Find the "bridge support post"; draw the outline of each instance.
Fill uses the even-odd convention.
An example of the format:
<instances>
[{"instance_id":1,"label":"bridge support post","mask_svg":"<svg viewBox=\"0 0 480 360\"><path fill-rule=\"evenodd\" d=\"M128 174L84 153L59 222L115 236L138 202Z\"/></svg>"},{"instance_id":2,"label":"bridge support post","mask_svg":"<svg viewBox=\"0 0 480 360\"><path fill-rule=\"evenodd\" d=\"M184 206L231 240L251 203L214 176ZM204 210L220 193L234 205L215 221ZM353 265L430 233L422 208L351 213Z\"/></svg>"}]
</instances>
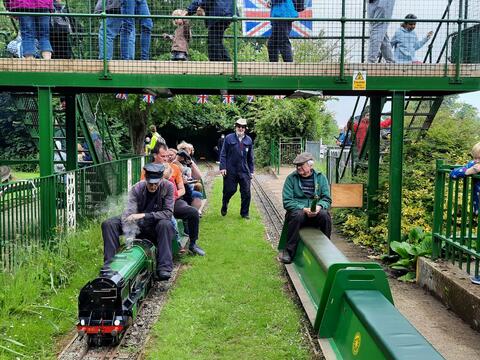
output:
<instances>
[{"instance_id":1,"label":"bridge support post","mask_svg":"<svg viewBox=\"0 0 480 360\"><path fill-rule=\"evenodd\" d=\"M390 152L390 178L389 201L388 226L388 245L393 241L401 241L402 192L403 149L404 116L405 96L405 92L394 92L392 96L392 132Z\"/></svg>"},{"instance_id":2,"label":"bridge support post","mask_svg":"<svg viewBox=\"0 0 480 360\"><path fill-rule=\"evenodd\" d=\"M76 170L78 165L77 136L77 128L76 105L76 99L75 94L69 94L65 97L66 105L66 110L65 108L66 116L66 156L67 154L66 163L66 170L69 171Z\"/></svg>"},{"instance_id":3,"label":"bridge support post","mask_svg":"<svg viewBox=\"0 0 480 360\"><path fill-rule=\"evenodd\" d=\"M374 199L377 193L379 185L379 170L380 148L380 126L382 107L382 98L379 96L372 96L370 99L370 114L369 137L368 164L368 175L367 200L368 226L371 226L376 219L377 215L376 206L376 202Z\"/></svg>"},{"instance_id":4,"label":"bridge support post","mask_svg":"<svg viewBox=\"0 0 480 360\"><path fill-rule=\"evenodd\" d=\"M41 208L40 217L40 227L41 237L43 241L48 241L52 236L54 227L56 226L56 179L53 175L54 171L54 151L53 144L54 130L52 104L52 93L51 88L46 87L42 87L38 89L38 106L39 128L39 150L40 176L45 178L40 183L40 204Z\"/></svg>"}]
</instances>

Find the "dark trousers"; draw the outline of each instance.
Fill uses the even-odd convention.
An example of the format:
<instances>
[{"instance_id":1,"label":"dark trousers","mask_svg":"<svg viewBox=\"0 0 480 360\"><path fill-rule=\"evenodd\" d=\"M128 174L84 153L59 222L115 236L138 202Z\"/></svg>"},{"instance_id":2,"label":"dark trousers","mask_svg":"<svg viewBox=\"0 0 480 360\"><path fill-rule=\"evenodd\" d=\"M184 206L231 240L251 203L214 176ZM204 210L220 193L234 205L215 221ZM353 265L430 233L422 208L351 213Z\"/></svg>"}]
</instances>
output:
<instances>
[{"instance_id":1,"label":"dark trousers","mask_svg":"<svg viewBox=\"0 0 480 360\"><path fill-rule=\"evenodd\" d=\"M174 218L184 220L186 223L185 229L188 233L190 240L190 245L194 244L198 240L199 228L199 214L197 209L193 207L188 205L183 199L179 199L175 201L174 208Z\"/></svg>"},{"instance_id":2,"label":"dark trousers","mask_svg":"<svg viewBox=\"0 0 480 360\"><path fill-rule=\"evenodd\" d=\"M269 58L269 62L278 62L279 58L280 53L284 62L293 62L293 57L291 45L289 38L289 35L292 29L292 21L271 21L271 35L268 41L267 46Z\"/></svg>"},{"instance_id":3,"label":"dark trousers","mask_svg":"<svg viewBox=\"0 0 480 360\"><path fill-rule=\"evenodd\" d=\"M295 255L299 240L299 231L301 227L311 226L319 229L329 238L331 237L332 223L330 214L325 210L320 210L316 217L309 218L302 210L296 210L286 212L285 220L288 224L286 249L293 259Z\"/></svg>"},{"instance_id":4,"label":"dark trousers","mask_svg":"<svg viewBox=\"0 0 480 360\"><path fill-rule=\"evenodd\" d=\"M172 271L173 267L172 250L172 241L175 236L175 230L170 220L158 220L150 222L149 224L143 224L139 220L138 225L140 232L136 237L142 239L148 239L156 245L157 249L157 270L164 271ZM120 246L119 237L123 234L121 218L119 217L113 217L103 222L101 226L104 245L104 261L106 262L113 258Z\"/></svg>"},{"instance_id":5,"label":"dark trousers","mask_svg":"<svg viewBox=\"0 0 480 360\"><path fill-rule=\"evenodd\" d=\"M223 42L225 30L229 27L231 21L218 21L208 25L208 35L207 39L208 49L208 57L210 61L231 61L230 57L227 51Z\"/></svg>"},{"instance_id":6,"label":"dark trousers","mask_svg":"<svg viewBox=\"0 0 480 360\"><path fill-rule=\"evenodd\" d=\"M232 196L236 193L238 184L240 188L241 200L241 206L240 215L243 216L249 215L249 207L251 199L251 190L250 192L251 179L249 174L232 174L227 172L227 175L223 179L223 193L222 206L226 208Z\"/></svg>"}]
</instances>

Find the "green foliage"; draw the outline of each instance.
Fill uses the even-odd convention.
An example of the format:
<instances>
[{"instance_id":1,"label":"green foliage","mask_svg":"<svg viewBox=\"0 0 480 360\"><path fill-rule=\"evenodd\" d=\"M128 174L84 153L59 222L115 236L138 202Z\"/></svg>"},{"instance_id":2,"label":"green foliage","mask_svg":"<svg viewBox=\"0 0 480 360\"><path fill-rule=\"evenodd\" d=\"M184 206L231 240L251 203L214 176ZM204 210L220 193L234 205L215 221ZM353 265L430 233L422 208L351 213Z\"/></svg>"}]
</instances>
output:
<instances>
[{"instance_id":1,"label":"green foliage","mask_svg":"<svg viewBox=\"0 0 480 360\"><path fill-rule=\"evenodd\" d=\"M426 233L420 228L414 228L409 232L407 241L401 242L394 241L389 245L393 251L399 255L399 259L394 263L389 266L393 269L404 272L406 273L402 276L398 280L405 281L415 281L415 275L416 263L419 256L430 256L432 251L432 237L431 233Z\"/></svg>"},{"instance_id":2,"label":"green foliage","mask_svg":"<svg viewBox=\"0 0 480 360\"><path fill-rule=\"evenodd\" d=\"M404 143L402 208L401 230L404 238L397 241L406 240L416 245L420 241L413 235L408 236L412 229L421 228L424 232L429 232L433 223L433 206L435 163L435 159L444 159L450 163L466 163L470 156L471 147L480 140L480 136L477 130L480 124L480 119L477 111L469 105L459 102L456 96L446 98L426 136L419 141ZM376 210L377 220L373 226L367 227L367 214L364 210L353 209L335 210L335 221L341 231L355 243L370 247L381 253L387 252L386 243L387 242L389 182L388 174L389 170L389 155L383 158L381 166L379 188L376 198L377 203ZM366 182L366 173L361 173L354 178L354 182Z\"/></svg>"},{"instance_id":3,"label":"green foliage","mask_svg":"<svg viewBox=\"0 0 480 360\"><path fill-rule=\"evenodd\" d=\"M255 132L257 136L255 144L256 150L255 154L257 163L263 166L269 165L270 159L270 145L272 141L277 141L282 137L301 137L307 140L315 140L321 138L331 138L337 132L337 127L332 115L326 112L323 101L319 99L295 99L293 100L285 99L281 101L268 97L262 97L257 100L254 107L247 113L247 117L255 123Z\"/></svg>"},{"instance_id":4,"label":"green foliage","mask_svg":"<svg viewBox=\"0 0 480 360\"><path fill-rule=\"evenodd\" d=\"M55 250L26 249L21 264L14 273L4 272L0 275L0 286L2 290L0 294L0 359L16 358L12 355L45 359L56 358L55 349L55 337L69 333L72 329L77 319L77 298L79 289L96 274L103 263L100 226L96 223L89 225L64 239L58 242Z\"/></svg>"}]
</instances>

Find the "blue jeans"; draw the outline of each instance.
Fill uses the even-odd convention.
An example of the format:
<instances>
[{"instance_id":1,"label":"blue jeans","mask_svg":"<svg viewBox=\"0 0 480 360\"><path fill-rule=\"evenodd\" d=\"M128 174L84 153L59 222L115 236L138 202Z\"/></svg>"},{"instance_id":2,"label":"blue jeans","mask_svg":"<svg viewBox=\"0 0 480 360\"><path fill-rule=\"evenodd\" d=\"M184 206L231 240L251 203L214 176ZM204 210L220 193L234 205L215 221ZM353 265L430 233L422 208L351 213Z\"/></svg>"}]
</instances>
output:
<instances>
[{"instance_id":1,"label":"blue jeans","mask_svg":"<svg viewBox=\"0 0 480 360\"><path fill-rule=\"evenodd\" d=\"M121 60L133 60L135 57L135 19L131 18L125 18L123 24L120 37ZM153 26L153 22L151 18L140 18L140 47L141 45L140 60L148 60L150 57L151 34ZM121 14L147 15L151 15L148 7L147 0L122 0L121 5Z\"/></svg>"},{"instance_id":2,"label":"blue jeans","mask_svg":"<svg viewBox=\"0 0 480 360\"><path fill-rule=\"evenodd\" d=\"M118 18L106 18L106 26L107 30L106 35L107 40L106 45L107 55L107 59L110 60L113 58L114 42L115 38L120 34L123 28L124 24L124 19ZM99 59L103 59L104 54L103 35L104 37L103 28L103 21L100 21L99 34ZM135 38L135 29L134 27L130 34L129 44L129 48L133 49L132 51L134 54Z\"/></svg>"},{"instance_id":3,"label":"blue jeans","mask_svg":"<svg viewBox=\"0 0 480 360\"><path fill-rule=\"evenodd\" d=\"M35 39L37 39L40 52L52 52L52 49L49 38L50 28L50 21L48 16L19 16L20 29L22 40L23 56L34 56L36 52L35 45Z\"/></svg>"}]
</instances>

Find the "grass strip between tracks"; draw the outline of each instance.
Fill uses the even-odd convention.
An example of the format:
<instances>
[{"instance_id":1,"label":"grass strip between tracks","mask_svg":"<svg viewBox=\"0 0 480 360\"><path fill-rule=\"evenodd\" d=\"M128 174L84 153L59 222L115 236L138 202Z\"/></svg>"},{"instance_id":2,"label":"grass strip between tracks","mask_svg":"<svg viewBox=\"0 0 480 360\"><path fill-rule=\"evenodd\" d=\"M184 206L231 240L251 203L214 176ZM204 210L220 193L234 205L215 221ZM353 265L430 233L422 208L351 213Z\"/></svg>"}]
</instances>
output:
<instances>
[{"instance_id":1,"label":"grass strip between tracks","mask_svg":"<svg viewBox=\"0 0 480 360\"><path fill-rule=\"evenodd\" d=\"M264 239L264 228L258 212L252 203L250 220L242 219L239 214L239 205L240 201L238 192L232 199L226 217L220 216L221 192L221 182L218 178L208 199L208 209L201 221L199 245L207 251L207 257L195 257L188 261L187 269L182 272L157 323L154 327L146 352L148 359L184 359L188 358L203 359L273 359L288 358L295 359L310 358L309 350L303 338L300 326L301 312L292 302L283 290L284 282L279 264L275 260L276 253Z\"/></svg>"}]
</instances>

